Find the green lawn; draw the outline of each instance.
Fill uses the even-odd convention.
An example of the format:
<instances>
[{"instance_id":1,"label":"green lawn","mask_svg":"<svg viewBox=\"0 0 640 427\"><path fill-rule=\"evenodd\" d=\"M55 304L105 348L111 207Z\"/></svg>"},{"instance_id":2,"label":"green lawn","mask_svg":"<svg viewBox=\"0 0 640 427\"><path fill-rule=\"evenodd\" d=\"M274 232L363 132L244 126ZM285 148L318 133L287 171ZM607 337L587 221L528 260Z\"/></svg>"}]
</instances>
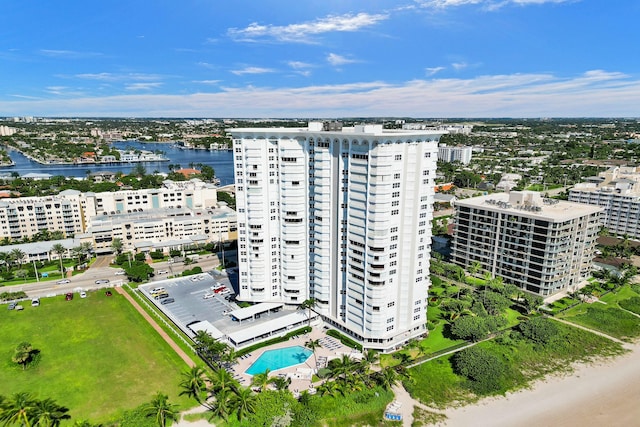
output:
<instances>
[{"instance_id":1,"label":"green lawn","mask_svg":"<svg viewBox=\"0 0 640 427\"><path fill-rule=\"evenodd\" d=\"M24 311L0 310L0 323L4 326L0 335L0 395L8 395L20 391L29 391L39 399L52 398L69 409L73 420L88 419L94 422L105 422L118 416L122 410L131 409L150 400L158 390L169 395L171 401L185 407L190 406L187 398L178 397L180 374L187 366L123 297L115 292L109 298L102 292L89 292L87 299L80 299L77 293L72 301L65 301L63 297L41 299L41 307L33 307L26 303ZM15 347L22 341L28 341L41 352L37 362L25 370L13 364L11 360Z\"/></svg>"},{"instance_id":2,"label":"green lawn","mask_svg":"<svg viewBox=\"0 0 640 427\"><path fill-rule=\"evenodd\" d=\"M594 303L592 304L581 304L562 313L558 316L572 322L599 331L616 338L630 342L634 338L640 336L640 318L617 307L609 304Z\"/></svg>"},{"instance_id":3,"label":"green lawn","mask_svg":"<svg viewBox=\"0 0 640 427\"><path fill-rule=\"evenodd\" d=\"M595 358L616 356L625 352L620 345L608 339L574 327L557 323L558 333L555 341L546 345L535 344L521 338L519 334L508 334L498 339L488 341L478 344L500 358L508 367L508 374L503 389L496 390L495 394L503 394L508 390L515 390L527 387L530 382L555 371L565 371L570 368L572 362L590 360ZM425 404L439 408L443 408L453 405L462 405L474 402L478 398L467 385L466 379L454 373L451 362L452 355L448 355L427 362L409 369L412 381L404 381L405 386L412 396Z\"/></svg>"}]
</instances>

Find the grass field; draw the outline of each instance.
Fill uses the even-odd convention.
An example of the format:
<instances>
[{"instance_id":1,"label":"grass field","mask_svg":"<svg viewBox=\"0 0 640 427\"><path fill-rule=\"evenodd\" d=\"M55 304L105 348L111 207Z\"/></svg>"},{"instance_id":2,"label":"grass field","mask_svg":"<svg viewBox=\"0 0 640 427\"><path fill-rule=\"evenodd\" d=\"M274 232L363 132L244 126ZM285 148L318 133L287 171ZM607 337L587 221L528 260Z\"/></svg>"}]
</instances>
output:
<instances>
[{"instance_id":1,"label":"grass field","mask_svg":"<svg viewBox=\"0 0 640 427\"><path fill-rule=\"evenodd\" d=\"M477 344L500 358L510 369L504 389L497 390L495 394L503 394L509 390L516 390L526 387L531 382L555 371L567 371L573 362L591 360L595 358L616 356L624 352L621 346L606 338L573 327L557 323L558 335L555 341L547 345L539 345L520 338L518 334ZM467 387L465 379L454 372L451 362L452 356L448 355L425 363L409 369L412 379L403 383L413 397L428 405L439 408L467 404L475 401L479 398Z\"/></svg>"},{"instance_id":2,"label":"grass field","mask_svg":"<svg viewBox=\"0 0 640 427\"><path fill-rule=\"evenodd\" d=\"M184 407L190 406L187 398L178 397L180 373L188 367L183 362L122 296L114 292L110 298L102 292L89 292L87 299L80 299L77 293L72 301L65 301L63 297L41 299L41 307L32 307L27 303L23 312L5 310L5 306L0 306L0 322L3 326L0 335L0 395L8 395L21 391L30 391L37 399L51 398L70 409L71 420L88 419L94 422L103 422L116 418L124 409L131 409L150 400L158 390L170 395L170 401ZM30 342L40 353L35 364L24 370L10 361L15 348L22 341Z\"/></svg>"}]
</instances>

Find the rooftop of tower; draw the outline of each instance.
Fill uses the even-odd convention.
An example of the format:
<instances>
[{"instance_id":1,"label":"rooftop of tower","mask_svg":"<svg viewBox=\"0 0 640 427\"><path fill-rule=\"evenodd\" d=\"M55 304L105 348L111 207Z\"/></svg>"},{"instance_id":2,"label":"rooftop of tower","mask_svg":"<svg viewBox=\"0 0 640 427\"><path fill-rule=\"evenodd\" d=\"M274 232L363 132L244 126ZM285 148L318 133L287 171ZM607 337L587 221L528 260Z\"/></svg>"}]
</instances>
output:
<instances>
[{"instance_id":1,"label":"rooftop of tower","mask_svg":"<svg viewBox=\"0 0 640 427\"><path fill-rule=\"evenodd\" d=\"M477 208L485 208L494 211L502 211L506 213L513 213L522 216L548 220L554 222L558 222L580 217L604 210L597 206L555 199L545 198L539 192L527 191L513 191L510 193L497 193L466 199L457 200L455 205Z\"/></svg>"},{"instance_id":2,"label":"rooftop of tower","mask_svg":"<svg viewBox=\"0 0 640 427\"><path fill-rule=\"evenodd\" d=\"M438 137L449 132L442 130L426 130L422 129L418 130L414 129L409 130L401 129L384 129L382 124L366 124L356 125L352 127L344 127L341 122L333 121L310 121L306 128L299 127L299 128L274 127L264 128L230 128L225 130L231 134L259 134L268 133L291 134L327 133L338 134L365 135L389 137L394 135L401 136L421 135L438 136Z\"/></svg>"}]
</instances>

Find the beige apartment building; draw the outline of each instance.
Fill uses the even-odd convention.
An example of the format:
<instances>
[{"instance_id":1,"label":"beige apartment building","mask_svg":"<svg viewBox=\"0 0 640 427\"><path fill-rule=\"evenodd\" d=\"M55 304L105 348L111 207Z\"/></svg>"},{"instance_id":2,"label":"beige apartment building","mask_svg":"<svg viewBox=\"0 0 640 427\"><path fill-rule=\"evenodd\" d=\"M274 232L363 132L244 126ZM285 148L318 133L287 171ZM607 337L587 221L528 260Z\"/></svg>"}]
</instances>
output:
<instances>
[{"instance_id":1,"label":"beige apartment building","mask_svg":"<svg viewBox=\"0 0 640 427\"><path fill-rule=\"evenodd\" d=\"M499 193L456 201L455 223L452 256L452 261L466 269L476 262L494 277L501 277L505 283L510 283L530 292L544 296L550 295L564 289L572 289L589 276L597 237L600 226L601 207L544 198L538 192L522 191L523 192Z\"/></svg>"},{"instance_id":2,"label":"beige apartment building","mask_svg":"<svg viewBox=\"0 0 640 427\"><path fill-rule=\"evenodd\" d=\"M162 188L98 193L84 193L74 190L66 190L55 196L17 198L0 201L0 239L21 240L35 235L42 230L62 231L66 238L82 234L86 240L87 234L91 236L97 253L111 252L111 244L114 238L122 239L124 250L135 249L138 243L157 244L166 241L176 241L185 246L189 241L202 243L235 239L236 219L235 211L217 202L217 189L215 185L205 183L198 179L183 182L165 181Z\"/></svg>"}]
</instances>

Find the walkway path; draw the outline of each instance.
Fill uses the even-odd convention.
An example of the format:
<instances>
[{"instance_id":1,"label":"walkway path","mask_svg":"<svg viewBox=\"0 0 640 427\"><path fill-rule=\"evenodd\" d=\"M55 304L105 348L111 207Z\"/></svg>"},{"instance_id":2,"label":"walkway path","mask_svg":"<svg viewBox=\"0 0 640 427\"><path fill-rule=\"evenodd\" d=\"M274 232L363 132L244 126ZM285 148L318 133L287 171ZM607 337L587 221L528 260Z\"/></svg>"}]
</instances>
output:
<instances>
[{"instance_id":1,"label":"walkway path","mask_svg":"<svg viewBox=\"0 0 640 427\"><path fill-rule=\"evenodd\" d=\"M413 417L414 407L418 407L427 411L443 415L445 413L441 411L423 404L412 397L406 390L401 382L393 386L392 390L393 390L395 397L395 401L401 403L400 408L395 412L402 415L403 427L410 427L413 422Z\"/></svg>"},{"instance_id":2,"label":"walkway path","mask_svg":"<svg viewBox=\"0 0 640 427\"><path fill-rule=\"evenodd\" d=\"M622 345L624 348L629 349L631 348L631 344L606 334L597 330L591 329L581 325L562 319L554 317L548 317L551 319L571 326L580 329L587 331L605 338L609 339Z\"/></svg>"},{"instance_id":3,"label":"walkway path","mask_svg":"<svg viewBox=\"0 0 640 427\"><path fill-rule=\"evenodd\" d=\"M185 362L189 367L193 367L197 365L174 341L157 323L138 303L138 302L121 287L115 287L114 289L120 294L124 296L132 305L148 322L170 346Z\"/></svg>"}]
</instances>

